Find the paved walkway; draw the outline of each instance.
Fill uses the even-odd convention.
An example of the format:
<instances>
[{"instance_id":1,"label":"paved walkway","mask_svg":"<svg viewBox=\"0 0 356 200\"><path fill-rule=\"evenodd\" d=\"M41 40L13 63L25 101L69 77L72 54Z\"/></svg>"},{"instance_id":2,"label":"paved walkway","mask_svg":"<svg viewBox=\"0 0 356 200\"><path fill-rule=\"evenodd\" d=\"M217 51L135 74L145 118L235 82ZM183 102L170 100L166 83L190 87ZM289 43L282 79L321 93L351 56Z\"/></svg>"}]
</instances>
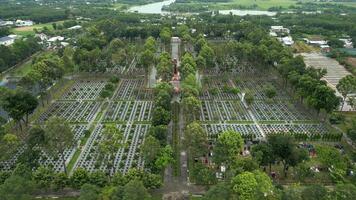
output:
<instances>
[{"instance_id":1,"label":"paved walkway","mask_svg":"<svg viewBox=\"0 0 356 200\"><path fill-rule=\"evenodd\" d=\"M321 79L326 81L329 87L333 88L336 92L336 95L342 97L342 95L337 91L336 86L338 84L339 80L346 76L352 74L349 72L341 65L334 59L327 57L322 54L318 53L303 53L301 54L304 58L305 64L309 67L319 68L327 70L327 74ZM346 102L345 101L345 105L343 107L342 111L347 111L352 110L351 106Z\"/></svg>"}]
</instances>

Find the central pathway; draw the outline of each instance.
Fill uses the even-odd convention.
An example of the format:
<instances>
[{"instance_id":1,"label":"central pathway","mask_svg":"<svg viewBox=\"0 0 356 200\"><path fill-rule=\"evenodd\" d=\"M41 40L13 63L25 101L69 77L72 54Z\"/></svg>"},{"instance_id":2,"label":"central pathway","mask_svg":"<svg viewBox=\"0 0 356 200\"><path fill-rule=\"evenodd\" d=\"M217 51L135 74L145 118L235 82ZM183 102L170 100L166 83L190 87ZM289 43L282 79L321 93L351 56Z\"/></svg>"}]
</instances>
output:
<instances>
[{"instance_id":1,"label":"central pathway","mask_svg":"<svg viewBox=\"0 0 356 200\"><path fill-rule=\"evenodd\" d=\"M177 160L178 164L176 163L179 176L177 177L173 175L173 167L169 166L165 169L164 178L164 186L156 192L160 193L167 194L174 192L178 192L185 195L192 194L202 194L206 191L204 187L194 185L189 183L188 164L188 157L187 152L184 145L184 129L185 127L183 111L179 105L179 111L173 112L178 116L178 120L175 121L173 120L168 124L167 142L173 146L173 144L177 144L177 147L174 149L176 154L178 155ZM179 40L172 40L171 46L172 48L172 59L177 59L177 66L179 70L180 59L179 61L179 48L180 44ZM172 101L173 103L180 102L180 94L174 94ZM173 84L178 87L180 86L179 81L175 81ZM177 133L173 133L176 126L178 130Z\"/></svg>"}]
</instances>

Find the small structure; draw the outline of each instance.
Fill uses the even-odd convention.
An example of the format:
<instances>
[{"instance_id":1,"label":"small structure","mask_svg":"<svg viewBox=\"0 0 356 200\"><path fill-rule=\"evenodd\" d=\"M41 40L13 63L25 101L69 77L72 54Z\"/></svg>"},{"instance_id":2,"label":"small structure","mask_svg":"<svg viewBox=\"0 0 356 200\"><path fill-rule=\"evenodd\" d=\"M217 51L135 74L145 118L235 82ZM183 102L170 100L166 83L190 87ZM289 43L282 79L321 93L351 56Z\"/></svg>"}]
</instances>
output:
<instances>
[{"instance_id":1,"label":"small structure","mask_svg":"<svg viewBox=\"0 0 356 200\"><path fill-rule=\"evenodd\" d=\"M48 40L48 36L47 35L43 33L38 33L40 34L35 34L35 37L40 38L41 41L47 41Z\"/></svg>"},{"instance_id":2,"label":"small structure","mask_svg":"<svg viewBox=\"0 0 356 200\"><path fill-rule=\"evenodd\" d=\"M7 36L0 38L0 45L9 46L13 44L14 43L16 38L17 38L17 35L11 35Z\"/></svg>"},{"instance_id":3,"label":"small structure","mask_svg":"<svg viewBox=\"0 0 356 200\"><path fill-rule=\"evenodd\" d=\"M305 38L303 39L306 43L314 46L318 46L320 47L322 45L327 45L328 41L322 39L318 37L314 37L316 38L310 38L312 39Z\"/></svg>"},{"instance_id":4,"label":"small structure","mask_svg":"<svg viewBox=\"0 0 356 200\"><path fill-rule=\"evenodd\" d=\"M342 39L338 39L343 42L344 42L344 48L353 48L353 43L351 39L349 38L340 38Z\"/></svg>"},{"instance_id":5,"label":"small structure","mask_svg":"<svg viewBox=\"0 0 356 200\"><path fill-rule=\"evenodd\" d=\"M12 21L6 21L0 20L0 27L5 26L10 26L14 25L14 22Z\"/></svg>"},{"instance_id":6,"label":"small structure","mask_svg":"<svg viewBox=\"0 0 356 200\"><path fill-rule=\"evenodd\" d=\"M294 44L294 42L291 36L287 36L280 38L280 41L286 46L290 46Z\"/></svg>"},{"instance_id":7,"label":"small structure","mask_svg":"<svg viewBox=\"0 0 356 200\"><path fill-rule=\"evenodd\" d=\"M331 47L328 45L320 45L321 51L323 53L329 53L331 51Z\"/></svg>"},{"instance_id":8,"label":"small structure","mask_svg":"<svg viewBox=\"0 0 356 200\"><path fill-rule=\"evenodd\" d=\"M67 29L70 30L77 30L82 28L82 26L78 25L74 25L76 26L73 26Z\"/></svg>"},{"instance_id":9,"label":"small structure","mask_svg":"<svg viewBox=\"0 0 356 200\"><path fill-rule=\"evenodd\" d=\"M278 35L278 33L283 34L281 33L288 34L290 33L290 30L289 29L282 26L271 26L270 31L271 32L277 33Z\"/></svg>"},{"instance_id":10,"label":"small structure","mask_svg":"<svg viewBox=\"0 0 356 200\"><path fill-rule=\"evenodd\" d=\"M28 26L33 26L34 24L34 22L30 20L16 20L15 25L19 27Z\"/></svg>"},{"instance_id":11,"label":"small structure","mask_svg":"<svg viewBox=\"0 0 356 200\"><path fill-rule=\"evenodd\" d=\"M48 42L52 42L51 43L53 42L62 41L64 40L64 37L60 36L57 36L53 37L49 39L48 38Z\"/></svg>"}]
</instances>

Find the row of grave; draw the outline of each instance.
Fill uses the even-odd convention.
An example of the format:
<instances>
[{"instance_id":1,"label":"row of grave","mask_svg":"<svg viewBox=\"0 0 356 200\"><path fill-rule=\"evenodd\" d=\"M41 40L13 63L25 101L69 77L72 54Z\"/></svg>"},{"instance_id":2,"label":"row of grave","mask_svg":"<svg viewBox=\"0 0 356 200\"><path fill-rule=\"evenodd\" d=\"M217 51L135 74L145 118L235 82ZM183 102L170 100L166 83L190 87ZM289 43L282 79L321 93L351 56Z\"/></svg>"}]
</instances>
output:
<instances>
[{"instance_id":1,"label":"row of grave","mask_svg":"<svg viewBox=\"0 0 356 200\"><path fill-rule=\"evenodd\" d=\"M99 144L103 137L102 133L104 129L102 124L98 124L91 135L78 160L74 168L84 168L90 172L99 171L97 170L104 171L110 170L111 175L116 172L126 173L131 167L143 168L144 164L143 160L140 155L140 147L144 140L144 138L147 133L149 129L150 125L146 124L128 124L122 125L118 124L117 128L121 130L123 134L122 140L115 142L119 142L121 146L117 152L116 152L112 169L105 169L108 167L102 162L97 162L100 160L98 158L100 154L98 152Z\"/></svg>"},{"instance_id":2,"label":"row of grave","mask_svg":"<svg viewBox=\"0 0 356 200\"><path fill-rule=\"evenodd\" d=\"M328 133L328 129L322 124L261 124L260 126L265 134L282 133L287 133L294 134L292 133L314 134L324 134ZM229 130L233 130L243 135L248 135L252 134L259 138L262 137L262 133L259 131L258 127L254 124L225 124L219 123L221 124L201 124L206 131L210 139L211 138L216 138L219 133Z\"/></svg>"},{"instance_id":3,"label":"row of grave","mask_svg":"<svg viewBox=\"0 0 356 200\"><path fill-rule=\"evenodd\" d=\"M298 109L292 104L288 102L276 100L274 103L268 103L261 101L256 101L250 108L253 114L258 121L297 121L312 120L309 114ZM247 109L243 106L242 102L238 100L232 101L223 101L218 100L214 101L202 101L200 119L202 121L252 121Z\"/></svg>"},{"instance_id":4,"label":"row of grave","mask_svg":"<svg viewBox=\"0 0 356 200\"><path fill-rule=\"evenodd\" d=\"M63 161L62 160L64 159L66 164L68 164L75 152L75 151L78 147L80 142L79 142L84 136L87 129L87 125L72 125L71 128L74 134L73 143L72 147L69 148L64 151L64 154L63 159L59 157L59 155L55 157L51 156L47 153L44 151L42 151L39 161L40 165L50 166L57 172L64 171ZM26 147L27 146L21 146L18 150L16 154L10 159L9 160L0 162L0 171L8 171L13 169L18 158L24 151Z\"/></svg>"}]
</instances>

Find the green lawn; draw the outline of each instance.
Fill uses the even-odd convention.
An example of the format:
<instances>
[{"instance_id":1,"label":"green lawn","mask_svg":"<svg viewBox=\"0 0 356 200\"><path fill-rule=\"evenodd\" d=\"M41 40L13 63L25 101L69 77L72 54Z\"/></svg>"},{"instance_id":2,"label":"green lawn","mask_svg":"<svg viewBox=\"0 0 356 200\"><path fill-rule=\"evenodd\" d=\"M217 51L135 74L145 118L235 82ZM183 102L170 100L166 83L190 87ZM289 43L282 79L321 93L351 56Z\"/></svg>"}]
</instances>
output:
<instances>
[{"instance_id":1,"label":"green lawn","mask_svg":"<svg viewBox=\"0 0 356 200\"><path fill-rule=\"evenodd\" d=\"M314 0L298 0L300 1L294 0L232 0L229 2L207 3L195 2L185 4L189 7L202 6L206 6L211 10L219 10L240 9L250 9L263 10L267 10L272 7L281 7L285 9L287 9L291 6L293 5L297 5L297 2L313 2L323 4L321 3L326 3L341 4L347 6L356 7L356 2L317 2Z\"/></svg>"},{"instance_id":2,"label":"green lawn","mask_svg":"<svg viewBox=\"0 0 356 200\"><path fill-rule=\"evenodd\" d=\"M65 21L55 21L57 22L52 22L40 24L36 24L32 26L20 27L12 28L11 30L14 34L23 36L34 35L35 33L34 29L40 30L46 27L50 30L53 30L53 28L52 24L55 23L62 23Z\"/></svg>"}]
</instances>

